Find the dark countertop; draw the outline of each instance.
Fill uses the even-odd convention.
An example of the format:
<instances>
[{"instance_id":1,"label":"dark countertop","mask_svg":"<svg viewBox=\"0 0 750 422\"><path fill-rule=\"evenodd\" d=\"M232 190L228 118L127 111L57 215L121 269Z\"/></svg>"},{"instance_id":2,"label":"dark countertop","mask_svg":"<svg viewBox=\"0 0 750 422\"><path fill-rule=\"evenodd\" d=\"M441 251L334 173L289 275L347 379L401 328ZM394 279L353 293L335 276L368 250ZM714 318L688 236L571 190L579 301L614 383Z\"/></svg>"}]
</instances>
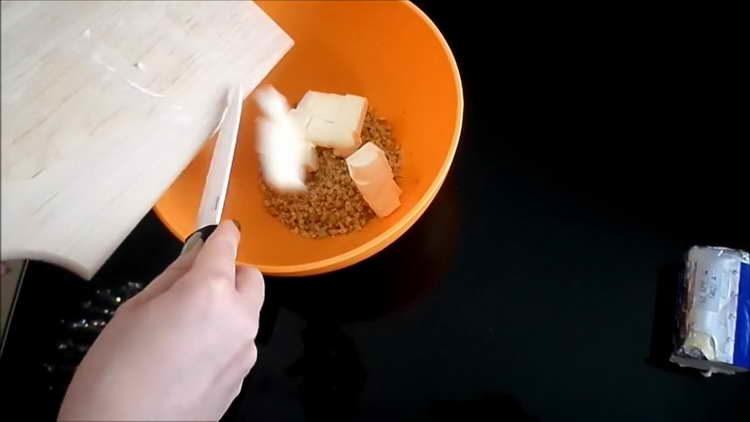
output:
<instances>
[{"instance_id":1,"label":"dark countertop","mask_svg":"<svg viewBox=\"0 0 750 422\"><path fill-rule=\"evenodd\" d=\"M703 377L665 363L669 342L671 285L683 254L693 244L711 244L750 249L747 128L731 98L739 94L730 25L710 29L699 19L683 26L679 9L665 14L654 10L586 11L458 8L453 2L418 2L449 39L461 69L466 101L463 133L454 165L442 190L423 218L394 245L358 266L320 277L268 280L268 302L261 317L260 359L225 420L394 420L471 420L482 411L503 420L635 420L724 421L747 420L750 375ZM18 408L28 416L50 417L56 410L67 379L64 365L77 359L76 352L56 350L61 338L67 335L57 321L74 319L94 290L121 285L126 280L148 281L178 253L180 245L152 214L147 216L91 283L40 262L30 265L0 368L9 391L3 401L3 416Z\"/></svg>"}]
</instances>

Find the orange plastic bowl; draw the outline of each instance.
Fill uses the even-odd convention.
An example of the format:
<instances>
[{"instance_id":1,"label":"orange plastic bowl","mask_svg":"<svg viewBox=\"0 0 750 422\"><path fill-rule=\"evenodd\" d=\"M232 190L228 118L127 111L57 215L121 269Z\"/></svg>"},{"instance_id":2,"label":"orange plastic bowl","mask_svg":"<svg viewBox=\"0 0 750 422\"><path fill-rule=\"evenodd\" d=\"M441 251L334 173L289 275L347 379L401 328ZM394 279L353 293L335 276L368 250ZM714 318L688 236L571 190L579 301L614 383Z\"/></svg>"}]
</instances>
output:
<instances>
[{"instance_id":1,"label":"orange plastic bowl","mask_svg":"<svg viewBox=\"0 0 750 422\"><path fill-rule=\"evenodd\" d=\"M376 114L391 122L395 139L401 144L403 163L400 184L403 191L400 208L387 218L371 220L362 231L324 239L307 239L293 233L266 211L258 183L259 171L254 142L256 108L250 98L245 103L235 159L224 215L241 223L243 234L238 256L240 262L254 265L267 274L296 276L318 274L346 267L368 258L393 242L416 222L430 204L444 181L457 147L462 124L463 98L461 83L455 59L440 32L424 13L409 2L313 1L260 1L259 5L296 41L294 47L266 79L295 104L307 90L355 94L367 97ZM184 240L193 230L213 144L208 144L156 204L156 213L175 235Z\"/></svg>"}]
</instances>

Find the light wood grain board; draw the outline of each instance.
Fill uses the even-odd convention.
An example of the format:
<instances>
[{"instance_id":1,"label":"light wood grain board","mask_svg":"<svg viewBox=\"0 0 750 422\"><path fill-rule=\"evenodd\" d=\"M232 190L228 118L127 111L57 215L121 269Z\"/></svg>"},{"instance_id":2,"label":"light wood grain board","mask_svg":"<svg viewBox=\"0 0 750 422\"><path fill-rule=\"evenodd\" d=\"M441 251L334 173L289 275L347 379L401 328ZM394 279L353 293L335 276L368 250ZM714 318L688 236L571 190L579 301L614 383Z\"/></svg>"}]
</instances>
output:
<instances>
[{"instance_id":1,"label":"light wood grain board","mask_svg":"<svg viewBox=\"0 0 750 422\"><path fill-rule=\"evenodd\" d=\"M30 258L48 261L65 267L88 279L94 274L185 167L215 129L223 111L228 87L240 84L248 95L292 46L292 40L254 3L241 1L213 2L123 2L3 1L2 6L2 246L2 259Z\"/></svg>"}]
</instances>

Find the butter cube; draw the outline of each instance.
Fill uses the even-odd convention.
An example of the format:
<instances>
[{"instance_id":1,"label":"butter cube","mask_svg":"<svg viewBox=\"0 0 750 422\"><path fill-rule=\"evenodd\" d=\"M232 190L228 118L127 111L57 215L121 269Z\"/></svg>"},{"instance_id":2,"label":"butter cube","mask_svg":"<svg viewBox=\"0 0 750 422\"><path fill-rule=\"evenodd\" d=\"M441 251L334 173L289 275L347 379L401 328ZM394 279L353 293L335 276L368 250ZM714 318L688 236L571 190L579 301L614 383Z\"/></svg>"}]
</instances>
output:
<instances>
[{"instance_id":1,"label":"butter cube","mask_svg":"<svg viewBox=\"0 0 750 422\"><path fill-rule=\"evenodd\" d=\"M354 95L342 95L308 91L299 102L295 112L305 116L302 120L306 139L315 145L323 147L333 148L336 155L346 157L358 149L361 144L361 132L367 111L368 104L366 98Z\"/></svg>"},{"instance_id":2,"label":"butter cube","mask_svg":"<svg viewBox=\"0 0 750 422\"><path fill-rule=\"evenodd\" d=\"M401 190L394 180L392 170L383 151L372 142L368 142L346 159L348 170L351 177L364 199L375 213L380 217L388 216L400 206L400 198Z\"/></svg>"},{"instance_id":3,"label":"butter cube","mask_svg":"<svg viewBox=\"0 0 750 422\"><path fill-rule=\"evenodd\" d=\"M318 170L318 158L315 145L309 142L305 139L304 146L305 144L305 150L303 158L305 169L309 172L313 172ZM307 116L295 109L290 109L288 114L297 127L298 133L302 134L302 137L305 138L304 129L309 119Z\"/></svg>"},{"instance_id":4,"label":"butter cube","mask_svg":"<svg viewBox=\"0 0 750 422\"><path fill-rule=\"evenodd\" d=\"M268 185L278 191L300 191L305 189L305 172L317 170L317 155L314 146L306 141L300 122L301 117L291 111L285 98L277 91L271 87L263 87L257 90L255 98L262 112L257 121L257 145L263 177Z\"/></svg>"}]
</instances>

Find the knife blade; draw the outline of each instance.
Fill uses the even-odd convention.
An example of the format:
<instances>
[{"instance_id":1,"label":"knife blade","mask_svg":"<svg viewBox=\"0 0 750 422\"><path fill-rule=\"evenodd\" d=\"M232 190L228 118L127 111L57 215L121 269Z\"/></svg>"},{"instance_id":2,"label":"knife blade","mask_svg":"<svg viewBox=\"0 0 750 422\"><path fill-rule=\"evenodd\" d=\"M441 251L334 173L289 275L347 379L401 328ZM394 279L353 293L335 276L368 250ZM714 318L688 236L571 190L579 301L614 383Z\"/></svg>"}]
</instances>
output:
<instances>
[{"instance_id":1,"label":"knife blade","mask_svg":"<svg viewBox=\"0 0 750 422\"><path fill-rule=\"evenodd\" d=\"M241 117L242 105L242 89L238 87L228 91L227 98L227 107L214 148L199 207L196 224L196 230L187 238L182 251L183 255L194 247L202 245L218 225L221 219L229 183L235 150Z\"/></svg>"}]
</instances>

